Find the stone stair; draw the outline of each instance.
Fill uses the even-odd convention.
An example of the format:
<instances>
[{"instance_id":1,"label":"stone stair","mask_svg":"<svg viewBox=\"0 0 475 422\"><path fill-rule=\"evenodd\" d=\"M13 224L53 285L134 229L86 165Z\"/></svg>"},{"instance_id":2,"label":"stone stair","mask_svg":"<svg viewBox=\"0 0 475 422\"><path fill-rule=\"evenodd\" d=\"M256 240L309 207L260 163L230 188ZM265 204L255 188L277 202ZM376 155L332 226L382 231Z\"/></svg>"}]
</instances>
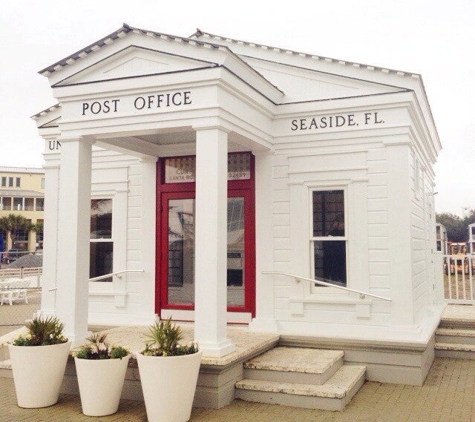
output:
<instances>
[{"instance_id":1,"label":"stone stair","mask_svg":"<svg viewBox=\"0 0 475 422\"><path fill-rule=\"evenodd\" d=\"M468 305L449 305L443 313L438 329L436 330L435 345L435 353L437 357L444 357L464 359L475 359L475 310L474 306Z\"/></svg>"},{"instance_id":2,"label":"stone stair","mask_svg":"<svg viewBox=\"0 0 475 422\"><path fill-rule=\"evenodd\" d=\"M441 324L436 331L435 353L437 357L444 357L475 360L475 325L468 325L462 326L458 324L453 325L441 322Z\"/></svg>"},{"instance_id":3,"label":"stone stair","mask_svg":"<svg viewBox=\"0 0 475 422\"><path fill-rule=\"evenodd\" d=\"M362 366L344 365L343 360L345 352L307 348L277 347L244 363L244 379L236 383L236 398L248 401L314 409L335 410L343 410L364 383L366 367Z\"/></svg>"}]
</instances>

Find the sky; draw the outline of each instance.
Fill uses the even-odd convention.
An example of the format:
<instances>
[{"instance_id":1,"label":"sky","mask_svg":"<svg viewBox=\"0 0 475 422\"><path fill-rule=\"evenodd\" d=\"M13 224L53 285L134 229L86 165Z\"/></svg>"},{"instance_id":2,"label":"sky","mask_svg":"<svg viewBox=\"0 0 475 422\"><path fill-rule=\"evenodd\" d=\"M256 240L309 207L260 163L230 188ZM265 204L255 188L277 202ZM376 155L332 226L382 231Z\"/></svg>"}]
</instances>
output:
<instances>
[{"instance_id":1,"label":"sky","mask_svg":"<svg viewBox=\"0 0 475 422\"><path fill-rule=\"evenodd\" d=\"M115 31L125 23L135 27L186 37L194 33L197 28L213 34L332 58L421 74L443 147L436 164L436 211L463 215L464 209L475 208L475 177L471 176L475 160L475 0L330 0L259 1L255 0L225 1L94 0L69 1L51 0L2 0L0 19L1 52L0 75L0 166L21 167L41 167L43 163L42 153L44 145L30 116L55 104L48 82L38 71Z\"/></svg>"}]
</instances>

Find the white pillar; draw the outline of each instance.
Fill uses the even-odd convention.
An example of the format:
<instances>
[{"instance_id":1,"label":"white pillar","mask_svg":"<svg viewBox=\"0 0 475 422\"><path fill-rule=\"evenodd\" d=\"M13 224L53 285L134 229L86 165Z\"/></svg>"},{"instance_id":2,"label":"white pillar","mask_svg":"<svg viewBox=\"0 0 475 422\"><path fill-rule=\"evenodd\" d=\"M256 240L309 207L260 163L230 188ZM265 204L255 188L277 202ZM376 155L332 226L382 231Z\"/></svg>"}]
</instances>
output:
<instances>
[{"instance_id":1,"label":"white pillar","mask_svg":"<svg viewBox=\"0 0 475 422\"><path fill-rule=\"evenodd\" d=\"M220 128L207 128L196 131L196 183L195 238L195 339L203 351L205 356L220 357L230 353L234 350L234 345L226 336L227 288L227 162L227 132Z\"/></svg>"},{"instance_id":2,"label":"white pillar","mask_svg":"<svg viewBox=\"0 0 475 422\"><path fill-rule=\"evenodd\" d=\"M142 235L141 247L143 276L142 275L143 285L141 289L140 299L142 311L142 317L146 320L153 321L155 313L155 263L156 257L155 236L150 236L150 233L154 232L156 225L156 180L157 174L156 165L157 158L152 159L142 159L140 166L142 185L142 221L141 225Z\"/></svg>"},{"instance_id":3,"label":"white pillar","mask_svg":"<svg viewBox=\"0 0 475 422\"><path fill-rule=\"evenodd\" d=\"M389 233L388 240L389 258L390 294L392 299L389 328L389 333L392 337L406 339L419 337L420 329L415 325L414 292L412 273L412 232L412 213L411 166L411 151L409 142L386 142L388 182L388 213Z\"/></svg>"},{"instance_id":4,"label":"white pillar","mask_svg":"<svg viewBox=\"0 0 475 422\"><path fill-rule=\"evenodd\" d=\"M56 315L56 282L58 259L58 222L59 194L59 165L47 164L44 166L45 174L45 198L49 198L44 204L43 238L47 240L43 244L43 274L41 277L41 309L40 313L43 315Z\"/></svg>"},{"instance_id":5,"label":"white pillar","mask_svg":"<svg viewBox=\"0 0 475 422\"><path fill-rule=\"evenodd\" d=\"M278 329L275 318L275 309L274 276L261 274L266 271L274 271L274 266L273 253L274 249L273 244L273 217L272 188L273 154L272 150L255 153L255 175L256 199L255 203L256 229L256 316L249 325L251 331L272 332L277 332Z\"/></svg>"},{"instance_id":6,"label":"white pillar","mask_svg":"<svg viewBox=\"0 0 475 422\"><path fill-rule=\"evenodd\" d=\"M71 341L80 341L88 336L88 294L90 235L91 166L92 150L91 141L76 139L62 139L60 178L59 209L59 224L58 235L59 241L57 277L57 299L56 304L57 316L65 325L65 334Z\"/></svg>"}]
</instances>

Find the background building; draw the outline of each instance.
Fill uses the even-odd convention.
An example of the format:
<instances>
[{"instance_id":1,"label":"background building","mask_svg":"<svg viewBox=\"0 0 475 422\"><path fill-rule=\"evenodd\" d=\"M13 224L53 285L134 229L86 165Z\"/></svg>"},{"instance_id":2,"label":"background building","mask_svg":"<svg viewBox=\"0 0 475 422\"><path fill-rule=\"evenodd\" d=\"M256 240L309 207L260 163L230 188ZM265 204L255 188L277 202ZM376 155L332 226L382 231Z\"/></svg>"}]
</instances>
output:
<instances>
[{"instance_id":1,"label":"background building","mask_svg":"<svg viewBox=\"0 0 475 422\"><path fill-rule=\"evenodd\" d=\"M0 167L0 218L13 214L22 216L31 221L32 224L42 223L44 212L44 188L45 178L43 169L35 168ZM3 240L3 250L16 249L28 251L34 251L38 249L42 249L43 239L43 233L41 229L39 232L31 231L27 232L21 231L15 231L13 241L11 236L7 233L1 233ZM0 249L2 246L2 242L0 242Z\"/></svg>"}]
</instances>

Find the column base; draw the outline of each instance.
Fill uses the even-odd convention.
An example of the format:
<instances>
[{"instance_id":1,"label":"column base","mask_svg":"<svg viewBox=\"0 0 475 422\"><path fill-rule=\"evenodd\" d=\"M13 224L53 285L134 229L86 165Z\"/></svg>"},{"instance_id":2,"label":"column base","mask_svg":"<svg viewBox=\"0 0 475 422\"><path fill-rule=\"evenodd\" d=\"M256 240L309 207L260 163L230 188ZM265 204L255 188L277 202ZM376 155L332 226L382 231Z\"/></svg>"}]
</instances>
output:
<instances>
[{"instance_id":1,"label":"column base","mask_svg":"<svg viewBox=\"0 0 475 422\"><path fill-rule=\"evenodd\" d=\"M235 351L235 345L231 340L227 339L219 343L211 342L198 342L199 349L203 351L203 356L207 357L211 357L220 358L225 356Z\"/></svg>"},{"instance_id":2,"label":"column base","mask_svg":"<svg viewBox=\"0 0 475 422\"><path fill-rule=\"evenodd\" d=\"M249 330L253 332L259 332L278 333L278 327L276 322L274 319L260 318L254 318L249 325Z\"/></svg>"}]
</instances>

